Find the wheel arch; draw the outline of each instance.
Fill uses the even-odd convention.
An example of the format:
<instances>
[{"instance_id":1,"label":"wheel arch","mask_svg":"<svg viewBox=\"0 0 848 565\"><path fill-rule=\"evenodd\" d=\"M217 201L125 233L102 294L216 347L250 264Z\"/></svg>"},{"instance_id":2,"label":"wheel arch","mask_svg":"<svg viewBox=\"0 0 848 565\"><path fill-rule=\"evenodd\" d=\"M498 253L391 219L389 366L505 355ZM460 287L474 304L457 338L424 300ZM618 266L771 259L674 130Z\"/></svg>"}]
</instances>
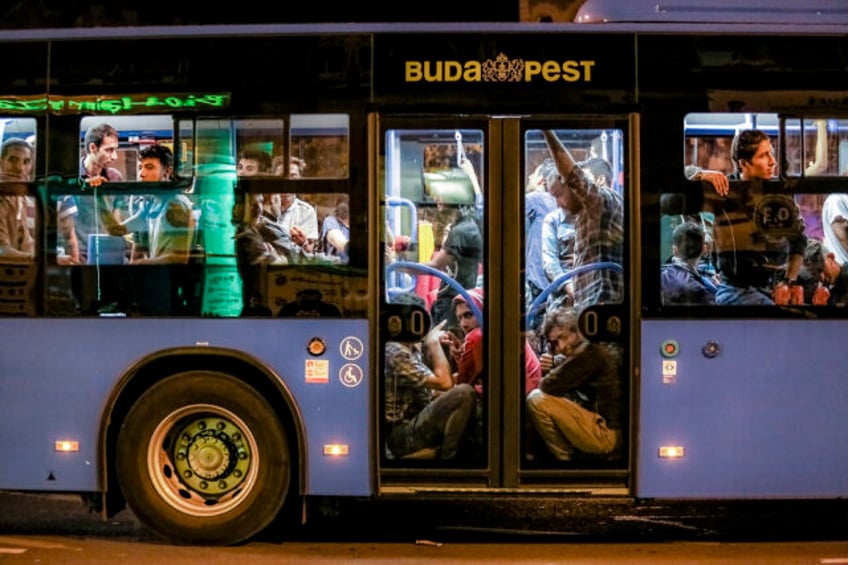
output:
<instances>
[{"instance_id":1,"label":"wheel arch","mask_svg":"<svg viewBox=\"0 0 848 565\"><path fill-rule=\"evenodd\" d=\"M133 404L151 386L172 375L187 371L211 371L227 374L239 379L257 390L269 401L281 423L290 445L295 445L292 464L298 470L293 474L289 492L302 494L305 483L305 432L299 408L284 380L262 361L243 352L225 348L172 348L153 353L139 360L127 369L112 393L104 410L101 424L98 450L100 465L98 471L98 481L101 486L102 498L96 509L106 518L113 516L126 507L126 502L119 486L116 468L116 451L119 431Z\"/></svg>"}]
</instances>

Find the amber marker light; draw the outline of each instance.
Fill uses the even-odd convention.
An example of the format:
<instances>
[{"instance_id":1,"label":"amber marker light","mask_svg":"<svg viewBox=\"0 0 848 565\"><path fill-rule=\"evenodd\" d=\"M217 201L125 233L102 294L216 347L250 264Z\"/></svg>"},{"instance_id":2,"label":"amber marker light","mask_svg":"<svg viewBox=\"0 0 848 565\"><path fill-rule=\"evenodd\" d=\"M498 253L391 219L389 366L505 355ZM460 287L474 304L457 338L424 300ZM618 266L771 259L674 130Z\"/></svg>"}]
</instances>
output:
<instances>
[{"instance_id":1,"label":"amber marker light","mask_svg":"<svg viewBox=\"0 0 848 565\"><path fill-rule=\"evenodd\" d=\"M685 456L685 451L684 447L680 446L660 446L658 454L660 458L673 459L677 459L681 458Z\"/></svg>"},{"instance_id":2,"label":"amber marker light","mask_svg":"<svg viewBox=\"0 0 848 565\"><path fill-rule=\"evenodd\" d=\"M345 456L349 454L349 446L345 444L327 444L323 446L323 454L329 456Z\"/></svg>"},{"instance_id":3,"label":"amber marker light","mask_svg":"<svg viewBox=\"0 0 848 565\"><path fill-rule=\"evenodd\" d=\"M660 351L663 357L667 358L671 358L676 356L679 352L679 344L674 340L665 340L661 346Z\"/></svg>"},{"instance_id":4,"label":"amber marker light","mask_svg":"<svg viewBox=\"0 0 848 565\"><path fill-rule=\"evenodd\" d=\"M59 452L79 452L79 442L70 440L57 440L54 445L54 451Z\"/></svg>"},{"instance_id":5,"label":"amber marker light","mask_svg":"<svg viewBox=\"0 0 848 565\"><path fill-rule=\"evenodd\" d=\"M307 350L311 355L315 356L319 356L324 354L326 350L326 345L324 341L320 338L314 336L309 342L307 346Z\"/></svg>"}]
</instances>

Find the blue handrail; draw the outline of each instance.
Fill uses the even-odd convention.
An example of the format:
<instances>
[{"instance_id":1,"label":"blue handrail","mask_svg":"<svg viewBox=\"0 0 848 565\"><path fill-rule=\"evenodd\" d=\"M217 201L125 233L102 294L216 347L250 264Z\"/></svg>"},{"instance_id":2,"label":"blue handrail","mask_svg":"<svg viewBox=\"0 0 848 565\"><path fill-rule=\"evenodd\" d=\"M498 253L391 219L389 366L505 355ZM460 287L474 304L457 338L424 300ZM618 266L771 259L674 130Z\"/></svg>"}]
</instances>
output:
<instances>
[{"instance_id":1,"label":"blue handrail","mask_svg":"<svg viewBox=\"0 0 848 565\"><path fill-rule=\"evenodd\" d=\"M442 271L421 263L404 261L396 261L386 266L386 280L390 279L388 275L397 270L402 270L419 271L425 274L437 277L446 283L464 298L470 309L477 319L479 324L483 324L483 315L479 308L463 286L454 279ZM396 289L387 289L388 298L390 301L392 297L400 292L405 292L404 288Z\"/></svg>"},{"instance_id":2,"label":"blue handrail","mask_svg":"<svg viewBox=\"0 0 848 565\"><path fill-rule=\"evenodd\" d=\"M394 235L399 235L401 227L400 222L395 220L395 215L391 212L397 208L408 208L410 216L410 243L417 243L418 237L418 225L417 206L413 201L408 199L394 196L388 196L385 203L387 210L387 215L386 220L391 230ZM397 287L403 283L393 275L389 277L387 272L387 283ZM402 291L412 291L416 283L414 276L408 286L404 287Z\"/></svg>"},{"instance_id":3,"label":"blue handrail","mask_svg":"<svg viewBox=\"0 0 848 565\"><path fill-rule=\"evenodd\" d=\"M546 287L533 301L529 309L525 320L526 328L530 328L534 319L547 300L548 296L553 292L560 288L563 284L573 277L584 273L590 271L602 269L608 269L619 272L624 271L620 264L612 262L599 262L592 263L575 268L563 274Z\"/></svg>"}]
</instances>

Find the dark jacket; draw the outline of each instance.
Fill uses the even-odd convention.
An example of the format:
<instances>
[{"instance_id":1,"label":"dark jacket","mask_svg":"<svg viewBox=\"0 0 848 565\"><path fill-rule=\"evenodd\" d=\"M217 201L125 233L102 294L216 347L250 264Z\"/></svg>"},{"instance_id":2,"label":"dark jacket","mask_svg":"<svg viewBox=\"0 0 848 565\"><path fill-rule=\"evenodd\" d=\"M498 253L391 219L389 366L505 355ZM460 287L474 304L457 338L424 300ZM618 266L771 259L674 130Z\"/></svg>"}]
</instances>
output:
<instances>
[{"instance_id":1,"label":"dark jacket","mask_svg":"<svg viewBox=\"0 0 848 565\"><path fill-rule=\"evenodd\" d=\"M716 288L709 279L700 273L687 263L675 257L672 262L663 266L661 274L661 281L662 303L666 305L715 305L715 298Z\"/></svg>"},{"instance_id":2,"label":"dark jacket","mask_svg":"<svg viewBox=\"0 0 848 565\"><path fill-rule=\"evenodd\" d=\"M541 381L539 387L542 392L556 396L569 396L578 391L587 399L582 405L604 417L610 429L622 429L622 414L623 410L621 390L622 386L618 368L617 356L607 345L590 343L582 352L569 358L563 363L552 368Z\"/></svg>"}]
</instances>

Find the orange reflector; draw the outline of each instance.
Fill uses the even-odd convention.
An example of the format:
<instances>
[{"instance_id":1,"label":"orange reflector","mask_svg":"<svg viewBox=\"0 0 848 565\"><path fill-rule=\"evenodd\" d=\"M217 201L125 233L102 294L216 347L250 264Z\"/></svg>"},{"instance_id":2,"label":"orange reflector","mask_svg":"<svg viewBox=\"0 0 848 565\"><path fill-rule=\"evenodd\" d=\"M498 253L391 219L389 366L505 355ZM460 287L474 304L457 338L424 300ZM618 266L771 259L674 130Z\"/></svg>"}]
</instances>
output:
<instances>
[{"instance_id":1,"label":"orange reflector","mask_svg":"<svg viewBox=\"0 0 848 565\"><path fill-rule=\"evenodd\" d=\"M79 452L79 441L63 440L57 440L54 446L54 450L58 452Z\"/></svg>"},{"instance_id":2,"label":"orange reflector","mask_svg":"<svg viewBox=\"0 0 848 565\"><path fill-rule=\"evenodd\" d=\"M326 345L324 341L320 338L314 336L307 345L307 349L310 354L314 356L319 356L324 354L326 350Z\"/></svg>"},{"instance_id":3,"label":"orange reflector","mask_svg":"<svg viewBox=\"0 0 848 565\"><path fill-rule=\"evenodd\" d=\"M323 446L323 454L331 456L340 456L349 454L349 446L344 444L328 444Z\"/></svg>"},{"instance_id":4,"label":"orange reflector","mask_svg":"<svg viewBox=\"0 0 848 565\"><path fill-rule=\"evenodd\" d=\"M684 447L680 446L663 446L659 448L659 452L658 454L660 458L668 458L672 459L681 458L685 456L685 451Z\"/></svg>"},{"instance_id":5,"label":"orange reflector","mask_svg":"<svg viewBox=\"0 0 848 565\"><path fill-rule=\"evenodd\" d=\"M674 340L665 340L661 346L661 353L663 357L667 358L671 358L676 356L679 352L679 344Z\"/></svg>"}]
</instances>

